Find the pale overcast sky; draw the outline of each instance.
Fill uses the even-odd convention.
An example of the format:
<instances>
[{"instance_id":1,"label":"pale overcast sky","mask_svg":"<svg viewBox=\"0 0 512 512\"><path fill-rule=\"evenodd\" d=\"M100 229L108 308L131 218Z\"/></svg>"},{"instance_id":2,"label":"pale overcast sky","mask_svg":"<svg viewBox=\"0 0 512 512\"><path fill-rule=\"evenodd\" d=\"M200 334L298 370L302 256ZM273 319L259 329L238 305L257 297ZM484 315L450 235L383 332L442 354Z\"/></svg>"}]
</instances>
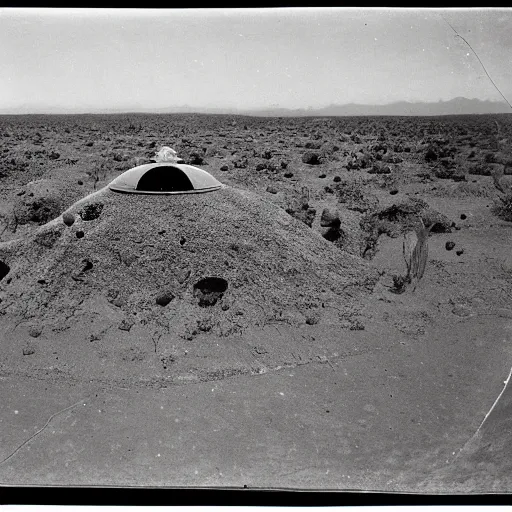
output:
<instances>
[{"instance_id":1,"label":"pale overcast sky","mask_svg":"<svg viewBox=\"0 0 512 512\"><path fill-rule=\"evenodd\" d=\"M361 103L383 104L398 101L439 101L461 96L498 101L502 99L489 81L477 59L464 42L456 36L443 17L470 43L505 96L512 102L512 9L457 10L308 8L304 9L215 9L162 10L122 9L25 9L1 8L0 13L0 110L22 108L30 110L57 108L86 111L101 109L146 109L184 106L201 107L262 108L272 106L291 108L322 107L330 104Z\"/></svg>"}]
</instances>

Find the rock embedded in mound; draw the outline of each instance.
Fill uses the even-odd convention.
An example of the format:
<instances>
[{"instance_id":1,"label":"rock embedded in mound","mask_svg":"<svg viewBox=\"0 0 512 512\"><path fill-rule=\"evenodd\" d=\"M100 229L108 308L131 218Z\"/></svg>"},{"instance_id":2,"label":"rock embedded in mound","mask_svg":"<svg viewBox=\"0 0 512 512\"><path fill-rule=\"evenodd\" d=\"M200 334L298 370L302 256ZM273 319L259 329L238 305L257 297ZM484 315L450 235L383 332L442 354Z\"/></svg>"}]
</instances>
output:
<instances>
[{"instance_id":1,"label":"rock embedded in mound","mask_svg":"<svg viewBox=\"0 0 512 512\"><path fill-rule=\"evenodd\" d=\"M6 263L0 260L0 281L6 277L10 270L10 266Z\"/></svg>"},{"instance_id":2,"label":"rock embedded in mound","mask_svg":"<svg viewBox=\"0 0 512 512\"><path fill-rule=\"evenodd\" d=\"M228 287L228 283L225 279L217 277L208 277L202 279L194 285L194 295L198 300L199 307L209 307L213 306L222 298Z\"/></svg>"},{"instance_id":3,"label":"rock embedded in mound","mask_svg":"<svg viewBox=\"0 0 512 512\"><path fill-rule=\"evenodd\" d=\"M62 216L64 224L69 227L73 225L75 221L75 219L74 215L68 212L65 212Z\"/></svg>"},{"instance_id":4,"label":"rock embedded in mound","mask_svg":"<svg viewBox=\"0 0 512 512\"><path fill-rule=\"evenodd\" d=\"M175 295L171 292L167 291L162 293L157 296L156 300L156 304L157 304L164 307L168 305L175 297Z\"/></svg>"},{"instance_id":5,"label":"rock embedded in mound","mask_svg":"<svg viewBox=\"0 0 512 512\"><path fill-rule=\"evenodd\" d=\"M316 209L312 208L307 204L297 207L297 205L291 205L285 210L288 214L304 223L306 225L311 228L313 224L316 214Z\"/></svg>"},{"instance_id":6,"label":"rock embedded in mound","mask_svg":"<svg viewBox=\"0 0 512 512\"><path fill-rule=\"evenodd\" d=\"M104 205L101 203L91 203L85 205L78 213L82 219L82 220L87 221L91 221L99 218L102 212Z\"/></svg>"},{"instance_id":7,"label":"rock embedded in mound","mask_svg":"<svg viewBox=\"0 0 512 512\"><path fill-rule=\"evenodd\" d=\"M326 208L323 211L321 216L320 223L321 228L325 228L321 232L323 238L331 242L335 242L339 240L344 237L344 233L340 226L341 226L341 221L338 212L334 212Z\"/></svg>"}]
</instances>

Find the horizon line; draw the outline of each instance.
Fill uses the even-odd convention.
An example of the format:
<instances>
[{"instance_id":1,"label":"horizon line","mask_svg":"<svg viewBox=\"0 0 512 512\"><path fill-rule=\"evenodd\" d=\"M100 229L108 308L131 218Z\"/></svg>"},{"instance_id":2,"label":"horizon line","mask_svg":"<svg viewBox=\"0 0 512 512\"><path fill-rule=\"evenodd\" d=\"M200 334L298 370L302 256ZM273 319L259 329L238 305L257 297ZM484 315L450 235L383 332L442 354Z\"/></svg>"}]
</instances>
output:
<instances>
[{"instance_id":1,"label":"horizon line","mask_svg":"<svg viewBox=\"0 0 512 512\"><path fill-rule=\"evenodd\" d=\"M509 111L507 103L502 100L496 100L473 98L458 96L447 100L429 101L414 100L416 101L400 100L384 104L364 103L331 103L323 106L291 107L286 107L274 104L266 106L242 108L227 106L219 107L193 106L187 105L145 108L132 106L107 108L100 108L86 107L86 110L72 110L71 108L54 106L30 107L21 106L10 108L0 109L0 115L92 115L135 114L195 114L256 115L260 113L276 112L281 111L303 113L301 117L318 116L313 112L333 108L355 107L370 108L384 108L400 105L425 106L429 105L436 106L452 103L457 100L497 106L503 105ZM373 115L404 116L413 116L419 114L355 114L356 116ZM486 113L480 112L476 114L420 114L421 115L478 115ZM350 114L326 114L322 117L335 117L350 116ZM492 115L498 112L487 112ZM504 114L508 112L499 112Z\"/></svg>"}]
</instances>

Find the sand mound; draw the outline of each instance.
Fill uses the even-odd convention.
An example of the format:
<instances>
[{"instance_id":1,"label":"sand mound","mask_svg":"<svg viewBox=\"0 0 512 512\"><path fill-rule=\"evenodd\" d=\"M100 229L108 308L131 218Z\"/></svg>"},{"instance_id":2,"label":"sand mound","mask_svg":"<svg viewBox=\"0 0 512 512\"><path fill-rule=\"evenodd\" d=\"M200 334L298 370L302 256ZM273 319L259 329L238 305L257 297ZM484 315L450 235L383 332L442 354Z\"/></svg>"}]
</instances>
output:
<instances>
[{"instance_id":1,"label":"sand mound","mask_svg":"<svg viewBox=\"0 0 512 512\"><path fill-rule=\"evenodd\" d=\"M106 188L79 201L66 211L66 220L74 215L74 223L65 224L61 216L39 228L27 238L0 244L0 260L9 270L0 282L1 314L35 325L39 332L62 331L77 323L77 313L117 325L119 330L130 331L133 326L149 336L158 332L189 339L199 333L207 332L222 336L240 333L251 326L284 319L291 325L302 325L314 316L321 323L325 308L334 308L342 315L353 315L378 279L360 259L340 251L329 242L278 207L254 194L227 187L215 192L195 195L151 196L119 194ZM83 325L84 338L90 335L88 327Z\"/></svg>"},{"instance_id":2,"label":"sand mound","mask_svg":"<svg viewBox=\"0 0 512 512\"><path fill-rule=\"evenodd\" d=\"M69 177L65 179L61 178L45 178L29 182L18 191L13 207L13 221L21 225L31 223L42 225L53 219L85 194L84 193L83 186L77 185L77 179Z\"/></svg>"}]
</instances>

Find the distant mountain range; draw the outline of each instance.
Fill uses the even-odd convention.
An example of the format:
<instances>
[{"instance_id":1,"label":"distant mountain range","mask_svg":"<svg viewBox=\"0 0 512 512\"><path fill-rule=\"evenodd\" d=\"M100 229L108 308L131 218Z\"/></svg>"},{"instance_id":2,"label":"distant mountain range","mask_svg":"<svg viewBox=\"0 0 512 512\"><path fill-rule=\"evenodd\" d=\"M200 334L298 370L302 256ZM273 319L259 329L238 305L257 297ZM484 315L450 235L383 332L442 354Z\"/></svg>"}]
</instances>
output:
<instances>
[{"instance_id":1,"label":"distant mountain range","mask_svg":"<svg viewBox=\"0 0 512 512\"><path fill-rule=\"evenodd\" d=\"M316 117L325 116L430 116L453 115L478 114L512 113L512 109L504 102L483 101L476 99L469 99L462 97L458 97L451 100L432 103L424 102L416 102L412 103L404 101L383 105L368 105L360 104L330 105L323 108L290 110L286 109L274 109L251 111L251 115L264 116L312 116Z\"/></svg>"},{"instance_id":2,"label":"distant mountain range","mask_svg":"<svg viewBox=\"0 0 512 512\"><path fill-rule=\"evenodd\" d=\"M381 105L348 104L340 105L333 104L325 107L302 109L275 108L247 110L224 108L197 108L189 106L162 108L155 109L131 108L73 110L55 107L39 107L27 105L9 109L0 109L0 115L25 114L109 114L132 113L164 114L179 113L218 114L243 115L263 117L312 117L335 116L430 116L453 115L484 114L512 113L512 109L504 102L496 102L483 100L458 97L448 101L430 102L408 102L404 101Z\"/></svg>"}]
</instances>

